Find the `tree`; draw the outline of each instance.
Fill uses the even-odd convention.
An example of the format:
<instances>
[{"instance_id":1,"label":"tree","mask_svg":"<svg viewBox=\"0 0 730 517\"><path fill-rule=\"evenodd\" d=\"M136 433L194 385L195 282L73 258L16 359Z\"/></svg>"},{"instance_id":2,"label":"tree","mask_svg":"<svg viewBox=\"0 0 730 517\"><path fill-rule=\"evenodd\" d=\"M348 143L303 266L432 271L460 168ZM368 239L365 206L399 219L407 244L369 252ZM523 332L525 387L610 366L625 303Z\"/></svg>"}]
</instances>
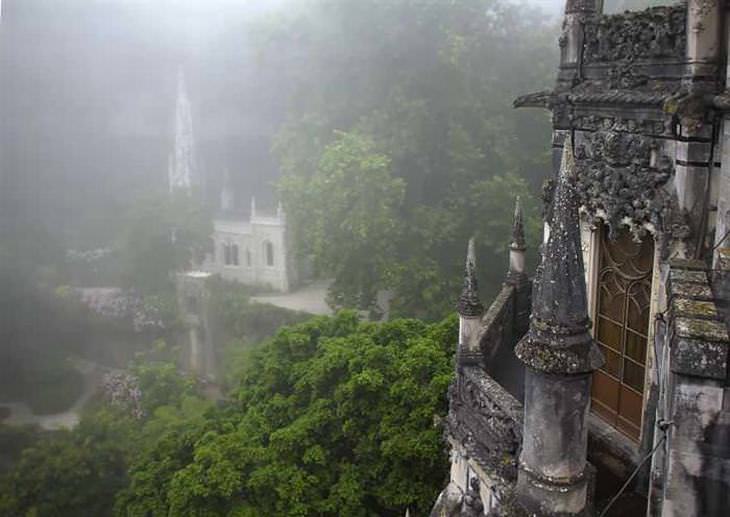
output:
<instances>
[{"instance_id":1,"label":"tree","mask_svg":"<svg viewBox=\"0 0 730 517\"><path fill-rule=\"evenodd\" d=\"M16 516L45 516L74 517L80 515L111 516L115 496L129 484L128 468L131 461L140 454L154 447L160 448L167 436L179 437L203 424L212 404L198 395L190 380L178 373L170 363L152 363L136 367L130 377L138 388L144 413L136 412L120 398L130 395L131 390L117 382L107 388L116 390L113 404L99 406L84 414L78 427L70 431L60 431L36 440L24 450L12 471L0 481L0 514ZM159 458L163 465L169 465L173 458Z\"/></svg>"},{"instance_id":2,"label":"tree","mask_svg":"<svg viewBox=\"0 0 730 517\"><path fill-rule=\"evenodd\" d=\"M117 248L119 250L123 282L126 286L135 288L145 294L158 294L162 292L169 292L171 287L170 274L175 271L187 267L203 258L205 252L210 246L210 237L213 231L211 218L196 195L191 196L181 192L146 196L136 202L127 213Z\"/></svg>"},{"instance_id":3,"label":"tree","mask_svg":"<svg viewBox=\"0 0 730 517\"><path fill-rule=\"evenodd\" d=\"M392 177L390 159L385 155L377 151L371 139L357 132L339 132L335 141L324 150L318 168L311 178L289 176L281 183L281 190L302 251L313 256L316 268L334 277L330 293L331 305L338 307L347 306L373 310L378 289L388 285L388 274L392 266L400 228L398 210L403 200L405 184L401 179Z\"/></svg>"},{"instance_id":4,"label":"tree","mask_svg":"<svg viewBox=\"0 0 730 517\"><path fill-rule=\"evenodd\" d=\"M131 486L118 497L117 515L146 515L333 516L402 515L406 507L423 513L430 507L446 473L447 464L439 428L433 420L446 412L445 391L452 377L451 352L455 340L456 318L430 325L414 320L398 320L383 324L360 323L352 312L343 312L334 317L320 317L282 330L271 340L253 353L235 395L237 401L207 417L205 425L166 434L131 466Z\"/></svg>"},{"instance_id":5,"label":"tree","mask_svg":"<svg viewBox=\"0 0 730 517\"><path fill-rule=\"evenodd\" d=\"M0 513L4 515L31 516L50 515L64 517L83 515L110 516L110 503L117 491L126 485L126 456L133 447L130 441L133 437L132 422L109 412L99 412L93 418L82 421L80 427L72 432L61 432L53 437L38 441L35 445L23 451L21 458L10 476L0 484Z\"/></svg>"},{"instance_id":6,"label":"tree","mask_svg":"<svg viewBox=\"0 0 730 517\"><path fill-rule=\"evenodd\" d=\"M513 197L519 193L528 209L528 220L536 213L534 195L550 167L549 120L545 114L512 110L512 100L521 93L550 86L557 56L554 39L558 26L546 25L538 14L495 0L400 0L394 3L377 0L347 0L335 3L317 0L259 33L258 43L263 59L284 60L291 97L287 120L276 137L274 150L285 176L281 184L284 204L300 236L295 243L300 252L313 255L321 273L334 278L331 300L338 306L368 309L378 289L389 289L394 296L394 314L439 320L452 306L458 295L465 243L475 234L481 264L504 259L512 216ZM316 227L323 211L347 205L359 194L356 182L339 189L322 183L322 165L342 150L345 135L368 142L367 152L388 157L388 182L400 181L401 199L385 212L393 230L375 232L391 240L387 248L351 230L347 212L335 213L330 222L342 225ZM503 266L490 268L482 283L487 295L496 292L503 277ZM321 235L332 237L325 247ZM369 223L368 215L356 214Z\"/></svg>"}]
</instances>

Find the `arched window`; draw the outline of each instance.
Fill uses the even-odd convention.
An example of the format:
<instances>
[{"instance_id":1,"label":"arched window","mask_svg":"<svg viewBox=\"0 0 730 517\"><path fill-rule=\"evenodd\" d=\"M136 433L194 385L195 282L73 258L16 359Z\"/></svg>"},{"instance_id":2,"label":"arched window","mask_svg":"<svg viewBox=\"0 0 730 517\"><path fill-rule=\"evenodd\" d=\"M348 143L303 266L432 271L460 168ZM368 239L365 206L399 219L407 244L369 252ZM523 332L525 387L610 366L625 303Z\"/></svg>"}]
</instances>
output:
<instances>
[{"instance_id":1,"label":"arched window","mask_svg":"<svg viewBox=\"0 0 730 517\"><path fill-rule=\"evenodd\" d=\"M246 265L249 267L253 266L252 265L252 257L251 253L249 249L246 249L245 253L246 259Z\"/></svg>"},{"instance_id":2,"label":"arched window","mask_svg":"<svg viewBox=\"0 0 730 517\"><path fill-rule=\"evenodd\" d=\"M222 251L223 261L224 265L229 265L231 261L231 252L230 245L226 243L225 242L222 246Z\"/></svg>"},{"instance_id":3,"label":"arched window","mask_svg":"<svg viewBox=\"0 0 730 517\"><path fill-rule=\"evenodd\" d=\"M266 264L268 266L274 266L274 248L272 243L268 241L266 241L264 246L265 250Z\"/></svg>"},{"instance_id":4,"label":"arched window","mask_svg":"<svg viewBox=\"0 0 730 517\"><path fill-rule=\"evenodd\" d=\"M238 245L234 244L232 246L232 264L236 266L240 265L239 264L239 250Z\"/></svg>"}]
</instances>

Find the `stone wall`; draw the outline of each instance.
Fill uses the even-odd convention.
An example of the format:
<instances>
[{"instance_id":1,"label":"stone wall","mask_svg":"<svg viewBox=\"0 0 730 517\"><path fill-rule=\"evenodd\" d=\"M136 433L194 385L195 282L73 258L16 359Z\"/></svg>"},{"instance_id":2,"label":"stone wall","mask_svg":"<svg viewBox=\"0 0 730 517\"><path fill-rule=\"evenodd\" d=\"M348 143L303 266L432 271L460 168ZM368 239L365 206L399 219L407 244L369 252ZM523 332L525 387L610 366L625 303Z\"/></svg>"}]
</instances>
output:
<instances>
[{"instance_id":1,"label":"stone wall","mask_svg":"<svg viewBox=\"0 0 730 517\"><path fill-rule=\"evenodd\" d=\"M656 458L664 464L654 471L663 473L662 494L651 498L651 515L694 517L725 515L730 503L730 390L728 386L728 354L730 343L726 326L720 317L703 263L698 261L676 260L671 263L668 285L670 298L668 320L667 345L669 370L662 373L666 421L657 423L660 430L655 437L655 443L666 439L665 454Z\"/></svg>"}]
</instances>

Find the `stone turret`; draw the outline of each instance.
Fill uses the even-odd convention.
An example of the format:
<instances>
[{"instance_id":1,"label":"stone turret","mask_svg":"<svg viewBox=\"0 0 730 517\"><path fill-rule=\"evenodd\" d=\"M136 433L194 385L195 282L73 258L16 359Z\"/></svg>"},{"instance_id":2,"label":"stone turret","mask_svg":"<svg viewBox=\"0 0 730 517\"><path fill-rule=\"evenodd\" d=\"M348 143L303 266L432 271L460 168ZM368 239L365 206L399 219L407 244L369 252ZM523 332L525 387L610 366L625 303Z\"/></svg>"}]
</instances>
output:
<instances>
[{"instance_id":1,"label":"stone turret","mask_svg":"<svg viewBox=\"0 0 730 517\"><path fill-rule=\"evenodd\" d=\"M591 373L603 364L603 357L590 335L585 280L580 241L578 208L575 184L575 168L571 139L566 138L561 167L554 197L550 225L550 234L544 246L543 257L535 278L530 329L514 349L519 359L526 365L525 384L523 446L520 458L517 488L518 502L531 514L544 516L581 514L586 506L588 485L586 477L587 424L590 397Z\"/></svg>"},{"instance_id":2,"label":"stone turret","mask_svg":"<svg viewBox=\"0 0 730 517\"><path fill-rule=\"evenodd\" d=\"M512 230L512 239L509 248L509 262L508 279L514 283L518 283L526 278L525 271L525 258L526 244L524 230L524 219L519 196L515 200L515 207Z\"/></svg>"},{"instance_id":3,"label":"stone turret","mask_svg":"<svg viewBox=\"0 0 730 517\"><path fill-rule=\"evenodd\" d=\"M459 339L458 362L460 366L468 364L478 364L481 360L479 345L480 320L484 312L484 308L479 298L476 274L476 261L474 247L474 241L472 237L468 242L467 256L465 266L464 283L461 295L458 301L457 308L459 315Z\"/></svg>"}]
</instances>

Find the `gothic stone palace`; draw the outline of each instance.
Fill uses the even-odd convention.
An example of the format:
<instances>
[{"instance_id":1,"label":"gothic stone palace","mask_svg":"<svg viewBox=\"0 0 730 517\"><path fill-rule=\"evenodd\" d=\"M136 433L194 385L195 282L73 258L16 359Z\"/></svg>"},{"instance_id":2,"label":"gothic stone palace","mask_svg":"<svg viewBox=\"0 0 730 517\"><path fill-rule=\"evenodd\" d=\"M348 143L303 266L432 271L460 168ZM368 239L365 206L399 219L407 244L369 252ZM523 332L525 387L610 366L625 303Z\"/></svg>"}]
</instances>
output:
<instances>
[{"instance_id":1,"label":"gothic stone palace","mask_svg":"<svg viewBox=\"0 0 730 517\"><path fill-rule=\"evenodd\" d=\"M730 108L728 53L730 1L702 0L604 16L600 0L567 0L560 43L561 61L555 89L518 98L514 105L549 109L553 116L554 171L545 188L545 232L540 264L531 282L524 269L525 246L519 205L516 211L509 270L502 290L486 310L477 294L474 254L469 247L463 293L459 301L460 327L455 381L450 390L446 435L451 454L450 480L436 502L431 516L484 515L572 516L596 514L627 479L632 481L607 515L632 515L699 517L730 515L730 395L728 327L730 323Z\"/></svg>"}]
</instances>

